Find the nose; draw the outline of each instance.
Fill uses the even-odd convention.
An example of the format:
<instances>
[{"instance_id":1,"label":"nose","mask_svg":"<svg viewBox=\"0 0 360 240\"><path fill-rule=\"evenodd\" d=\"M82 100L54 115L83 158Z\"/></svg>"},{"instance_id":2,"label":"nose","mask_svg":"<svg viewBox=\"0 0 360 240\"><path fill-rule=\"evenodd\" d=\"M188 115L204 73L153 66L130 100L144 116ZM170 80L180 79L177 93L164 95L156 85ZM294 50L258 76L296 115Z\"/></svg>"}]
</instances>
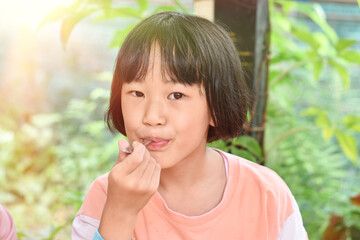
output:
<instances>
[{"instance_id":1,"label":"nose","mask_svg":"<svg viewBox=\"0 0 360 240\"><path fill-rule=\"evenodd\" d=\"M164 103L160 100L152 99L153 100L148 100L146 105L145 108L145 113L143 118L143 122L145 125L154 126L164 125L166 122L166 104Z\"/></svg>"}]
</instances>

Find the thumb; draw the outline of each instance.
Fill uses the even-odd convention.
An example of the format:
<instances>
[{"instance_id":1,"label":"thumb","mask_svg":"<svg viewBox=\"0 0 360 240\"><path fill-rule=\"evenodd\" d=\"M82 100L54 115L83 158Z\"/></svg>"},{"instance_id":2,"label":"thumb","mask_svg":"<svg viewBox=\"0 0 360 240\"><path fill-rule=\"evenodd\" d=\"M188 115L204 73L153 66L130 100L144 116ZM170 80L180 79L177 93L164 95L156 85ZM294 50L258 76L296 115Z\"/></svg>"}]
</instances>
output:
<instances>
[{"instance_id":1,"label":"thumb","mask_svg":"<svg viewBox=\"0 0 360 240\"><path fill-rule=\"evenodd\" d=\"M129 147L129 144L127 140L125 139L121 139L118 141L119 153L117 159L114 165L114 166L121 162L127 157L128 153L123 152L123 150Z\"/></svg>"}]
</instances>

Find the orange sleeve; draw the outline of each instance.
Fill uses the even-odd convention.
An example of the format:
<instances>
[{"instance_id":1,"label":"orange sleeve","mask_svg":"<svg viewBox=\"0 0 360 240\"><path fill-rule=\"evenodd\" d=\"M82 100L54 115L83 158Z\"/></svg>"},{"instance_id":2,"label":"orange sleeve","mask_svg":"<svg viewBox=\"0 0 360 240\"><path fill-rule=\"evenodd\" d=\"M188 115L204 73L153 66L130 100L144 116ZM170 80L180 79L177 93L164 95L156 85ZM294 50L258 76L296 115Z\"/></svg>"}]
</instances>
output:
<instances>
[{"instance_id":1,"label":"orange sleeve","mask_svg":"<svg viewBox=\"0 0 360 240\"><path fill-rule=\"evenodd\" d=\"M106 201L107 196L108 174L109 173L106 173L95 180L90 187L90 188L86 195L82 205L79 211L78 210L77 216L81 215L85 215L94 219L99 220L101 219L102 212Z\"/></svg>"}]
</instances>

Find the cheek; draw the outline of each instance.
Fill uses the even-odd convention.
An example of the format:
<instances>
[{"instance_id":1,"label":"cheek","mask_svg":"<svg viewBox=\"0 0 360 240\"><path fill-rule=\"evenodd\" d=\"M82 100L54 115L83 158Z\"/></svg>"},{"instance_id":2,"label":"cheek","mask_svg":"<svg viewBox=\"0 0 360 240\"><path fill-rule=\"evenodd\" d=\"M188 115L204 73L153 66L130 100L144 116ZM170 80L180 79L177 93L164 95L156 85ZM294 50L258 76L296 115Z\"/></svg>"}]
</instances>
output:
<instances>
[{"instance_id":1,"label":"cheek","mask_svg":"<svg viewBox=\"0 0 360 240\"><path fill-rule=\"evenodd\" d=\"M176 125L180 127L182 131L183 131L190 136L200 136L207 130L210 123L210 119L209 112L207 106L208 105L200 104L194 104L190 106L189 106L181 111L181 114L177 114L174 118L177 124Z\"/></svg>"},{"instance_id":2,"label":"cheek","mask_svg":"<svg viewBox=\"0 0 360 240\"><path fill-rule=\"evenodd\" d=\"M138 121L137 118L138 118L138 114L135 113L138 111L133 111L133 108L131 106L124 104L122 104L122 113L124 121L125 129L125 130L127 129L134 128L134 124L135 126Z\"/></svg>"},{"instance_id":3,"label":"cheek","mask_svg":"<svg viewBox=\"0 0 360 240\"><path fill-rule=\"evenodd\" d=\"M131 111L123 111L123 115L124 121L126 127L131 127L137 124L138 124L138 116Z\"/></svg>"}]
</instances>

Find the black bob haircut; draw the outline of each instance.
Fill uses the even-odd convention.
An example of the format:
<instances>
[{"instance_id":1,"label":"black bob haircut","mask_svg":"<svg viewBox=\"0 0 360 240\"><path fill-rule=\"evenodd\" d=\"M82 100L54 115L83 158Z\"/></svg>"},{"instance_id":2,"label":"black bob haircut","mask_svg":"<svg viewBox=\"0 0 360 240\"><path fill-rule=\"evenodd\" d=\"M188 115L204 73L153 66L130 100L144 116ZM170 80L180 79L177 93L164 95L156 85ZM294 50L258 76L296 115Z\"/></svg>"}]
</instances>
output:
<instances>
[{"instance_id":1,"label":"black bob haircut","mask_svg":"<svg viewBox=\"0 0 360 240\"><path fill-rule=\"evenodd\" d=\"M118 53L112 83L109 107L105 116L105 120L111 132L115 133L115 129L126 136L121 106L121 91L122 83L142 80L148 71L149 61L152 47L157 44L161 53L162 72L168 74L171 81L187 85L202 84L205 88L207 103L215 126L209 126L207 142L236 137L241 133L245 122L249 103L249 93L243 75L239 58L235 47L227 32L220 26L200 17L173 12L161 12L145 19L133 28L125 40Z\"/></svg>"}]
</instances>

